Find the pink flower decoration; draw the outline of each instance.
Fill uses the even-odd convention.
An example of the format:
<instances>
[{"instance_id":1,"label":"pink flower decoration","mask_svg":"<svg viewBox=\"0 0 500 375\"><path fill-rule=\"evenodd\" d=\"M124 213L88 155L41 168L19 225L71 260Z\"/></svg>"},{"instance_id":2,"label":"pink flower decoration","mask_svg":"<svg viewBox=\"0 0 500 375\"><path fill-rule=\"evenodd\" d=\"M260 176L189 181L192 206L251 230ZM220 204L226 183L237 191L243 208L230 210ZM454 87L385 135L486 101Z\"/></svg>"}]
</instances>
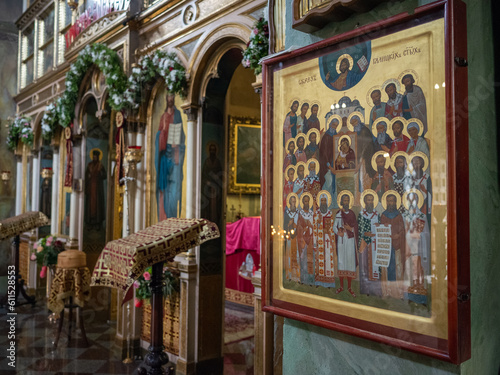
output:
<instances>
[{"instance_id":1,"label":"pink flower decoration","mask_svg":"<svg viewBox=\"0 0 500 375\"><path fill-rule=\"evenodd\" d=\"M135 307L139 308L142 307L143 303L143 301L141 299L137 298L136 297L134 303Z\"/></svg>"},{"instance_id":2,"label":"pink flower decoration","mask_svg":"<svg viewBox=\"0 0 500 375\"><path fill-rule=\"evenodd\" d=\"M259 31L258 30L257 28L254 28L253 32L256 36L257 35Z\"/></svg>"},{"instance_id":3,"label":"pink flower decoration","mask_svg":"<svg viewBox=\"0 0 500 375\"><path fill-rule=\"evenodd\" d=\"M137 281L134 281L134 286L136 289L139 288L140 284L139 281L135 280Z\"/></svg>"},{"instance_id":4,"label":"pink flower decoration","mask_svg":"<svg viewBox=\"0 0 500 375\"><path fill-rule=\"evenodd\" d=\"M51 245L54 238L52 237L54 236L51 236L47 239L46 244L48 246L50 246Z\"/></svg>"},{"instance_id":5,"label":"pink flower decoration","mask_svg":"<svg viewBox=\"0 0 500 375\"><path fill-rule=\"evenodd\" d=\"M47 270L47 266L43 266L40 273L40 278L45 278L46 276Z\"/></svg>"},{"instance_id":6,"label":"pink flower decoration","mask_svg":"<svg viewBox=\"0 0 500 375\"><path fill-rule=\"evenodd\" d=\"M151 275L150 273L146 271L147 272L144 272L143 276L146 281L149 281L151 279Z\"/></svg>"},{"instance_id":7,"label":"pink flower decoration","mask_svg":"<svg viewBox=\"0 0 500 375\"><path fill-rule=\"evenodd\" d=\"M37 260L36 259L36 254L34 253L32 253L30 259L33 261Z\"/></svg>"}]
</instances>

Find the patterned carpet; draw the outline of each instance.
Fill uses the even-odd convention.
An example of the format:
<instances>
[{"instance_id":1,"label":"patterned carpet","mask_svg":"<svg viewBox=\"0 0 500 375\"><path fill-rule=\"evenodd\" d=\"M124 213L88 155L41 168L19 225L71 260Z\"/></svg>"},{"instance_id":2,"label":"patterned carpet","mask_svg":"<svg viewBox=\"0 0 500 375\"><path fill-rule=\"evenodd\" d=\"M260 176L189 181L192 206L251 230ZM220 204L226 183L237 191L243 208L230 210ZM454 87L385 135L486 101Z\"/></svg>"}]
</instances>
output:
<instances>
[{"instance_id":1,"label":"patterned carpet","mask_svg":"<svg viewBox=\"0 0 500 375\"><path fill-rule=\"evenodd\" d=\"M0 374L45 375L60 375L71 374L88 375L92 374L99 375L118 374L122 375L137 374L136 368L141 364L140 359L131 364L124 364L114 348L116 330L115 326L104 321L100 321L91 310L84 311L85 321L85 327L90 346L86 348L81 339L79 331L75 330L69 343L67 333L67 320L63 329L57 349L52 348L57 330L57 323L51 323L48 319L50 313L41 301L33 308L29 305L16 307L16 365L15 369L9 366L9 359L4 355L9 347L7 312L4 308L0 308L0 314L2 321L0 332L0 350L3 354L0 358ZM228 337L224 346L224 375L232 375L253 374L253 308L232 304L226 307L227 318L226 329Z\"/></svg>"}]
</instances>

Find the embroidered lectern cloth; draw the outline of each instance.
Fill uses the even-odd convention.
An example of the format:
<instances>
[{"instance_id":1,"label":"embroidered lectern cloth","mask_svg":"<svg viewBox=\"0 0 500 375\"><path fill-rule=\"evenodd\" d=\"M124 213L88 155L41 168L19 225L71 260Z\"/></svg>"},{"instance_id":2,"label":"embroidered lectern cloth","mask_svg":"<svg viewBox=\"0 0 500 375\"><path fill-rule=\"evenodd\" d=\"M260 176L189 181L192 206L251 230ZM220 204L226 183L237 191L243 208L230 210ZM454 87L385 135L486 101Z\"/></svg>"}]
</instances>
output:
<instances>
[{"instance_id":1,"label":"embroidered lectern cloth","mask_svg":"<svg viewBox=\"0 0 500 375\"><path fill-rule=\"evenodd\" d=\"M125 296L135 280L143 273L146 268L160 262L170 261L178 254L186 251L206 241L219 237L219 230L215 224L203 219L168 218L168 219L137 232L127 237L112 241L107 244L98 259L91 280L91 286L107 286L123 290Z\"/></svg>"},{"instance_id":2,"label":"embroidered lectern cloth","mask_svg":"<svg viewBox=\"0 0 500 375\"><path fill-rule=\"evenodd\" d=\"M46 225L50 224L50 222L46 215L41 212L35 211L31 211L16 216L5 219L0 222L0 240L8 238L14 237L30 230Z\"/></svg>"}]
</instances>

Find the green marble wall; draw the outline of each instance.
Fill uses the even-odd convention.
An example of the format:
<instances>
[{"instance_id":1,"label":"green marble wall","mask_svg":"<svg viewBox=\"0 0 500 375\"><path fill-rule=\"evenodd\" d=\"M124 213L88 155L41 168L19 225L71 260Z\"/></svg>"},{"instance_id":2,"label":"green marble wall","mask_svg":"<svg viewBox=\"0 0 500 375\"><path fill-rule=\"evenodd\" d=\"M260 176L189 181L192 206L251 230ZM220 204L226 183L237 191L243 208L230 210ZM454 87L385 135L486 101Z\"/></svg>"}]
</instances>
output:
<instances>
[{"instance_id":1,"label":"green marble wall","mask_svg":"<svg viewBox=\"0 0 500 375\"><path fill-rule=\"evenodd\" d=\"M283 329L283 374L343 374L479 374L483 375L500 373L500 299L498 289L500 285L500 230L500 196L498 182L498 131L496 126L493 34L491 5L489 0L467 0L468 53L469 57L469 88L470 199L471 271L472 303L472 358L459 367L451 364L358 338L323 329L286 318ZM304 46L342 32L350 30L358 24L363 25L405 11L411 11L417 6L432 2L411 0L393 2L381 5L369 13L353 17L341 23L333 23L312 35L291 29L291 0L287 0L287 15L286 48L293 46Z\"/></svg>"}]
</instances>

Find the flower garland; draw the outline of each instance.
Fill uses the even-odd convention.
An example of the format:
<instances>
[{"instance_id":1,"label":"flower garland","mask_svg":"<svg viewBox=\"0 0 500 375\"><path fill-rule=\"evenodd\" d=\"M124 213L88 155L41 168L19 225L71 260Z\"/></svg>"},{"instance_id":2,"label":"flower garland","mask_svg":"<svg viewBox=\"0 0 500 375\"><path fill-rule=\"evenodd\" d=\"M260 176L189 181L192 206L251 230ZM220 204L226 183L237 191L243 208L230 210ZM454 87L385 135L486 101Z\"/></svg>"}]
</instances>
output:
<instances>
[{"instance_id":1,"label":"flower garland","mask_svg":"<svg viewBox=\"0 0 500 375\"><path fill-rule=\"evenodd\" d=\"M247 44L247 49L243 53L242 65L246 68L252 68L256 76L262 72L262 65L259 63L262 58L268 55L269 51L269 32L268 23L265 19L261 18L254 24L254 28L251 33L249 42Z\"/></svg>"},{"instance_id":2,"label":"flower garland","mask_svg":"<svg viewBox=\"0 0 500 375\"><path fill-rule=\"evenodd\" d=\"M45 139L50 140L53 136L57 126L59 122L57 107L61 105L61 98L57 98L55 102L48 105L44 114L41 121L42 137Z\"/></svg>"},{"instance_id":3,"label":"flower garland","mask_svg":"<svg viewBox=\"0 0 500 375\"><path fill-rule=\"evenodd\" d=\"M173 94L178 94L182 97L185 97L187 86L186 70L178 58L175 53L167 53L156 49L152 54L143 56L139 60L137 66L132 67L132 72L128 80L128 87L123 94L111 95L112 101L116 106L129 107L135 109L139 107L141 100L141 88L148 82L158 75L164 79L167 86L168 91Z\"/></svg>"},{"instance_id":4,"label":"flower garland","mask_svg":"<svg viewBox=\"0 0 500 375\"><path fill-rule=\"evenodd\" d=\"M33 131L31 127L31 117L25 116L16 116L13 121L9 122L8 129L7 143L9 150L16 150L19 140L26 145L30 147L33 145L34 137Z\"/></svg>"},{"instance_id":5,"label":"flower garland","mask_svg":"<svg viewBox=\"0 0 500 375\"><path fill-rule=\"evenodd\" d=\"M88 45L81 51L76 60L71 66L66 75L65 90L61 98L58 106L56 106L60 125L65 128L73 121L75 106L78 99L78 94L81 82L89 67L93 64L97 65L106 78L106 83L109 88L109 96L108 101L113 110L118 110L122 109L122 105L118 104L118 106L112 98L123 94L127 88L127 79L122 68L120 58L116 52L102 44L96 44Z\"/></svg>"},{"instance_id":6,"label":"flower garland","mask_svg":"<svg viewBox=\"0 0 500 375\"><path fill-rule=\"evenodd\" d=\"M142 275L134 282L135 292L136 297L134 303L136 307L143 307L143 301L147 301L152 297L151 289L150 285L152 276L152 267L148 267ZM180 288L179 277L179 273L166 267L164 267L163 272L163 294L165 298L179 292Z\"/></svg>"}]
</instances>

